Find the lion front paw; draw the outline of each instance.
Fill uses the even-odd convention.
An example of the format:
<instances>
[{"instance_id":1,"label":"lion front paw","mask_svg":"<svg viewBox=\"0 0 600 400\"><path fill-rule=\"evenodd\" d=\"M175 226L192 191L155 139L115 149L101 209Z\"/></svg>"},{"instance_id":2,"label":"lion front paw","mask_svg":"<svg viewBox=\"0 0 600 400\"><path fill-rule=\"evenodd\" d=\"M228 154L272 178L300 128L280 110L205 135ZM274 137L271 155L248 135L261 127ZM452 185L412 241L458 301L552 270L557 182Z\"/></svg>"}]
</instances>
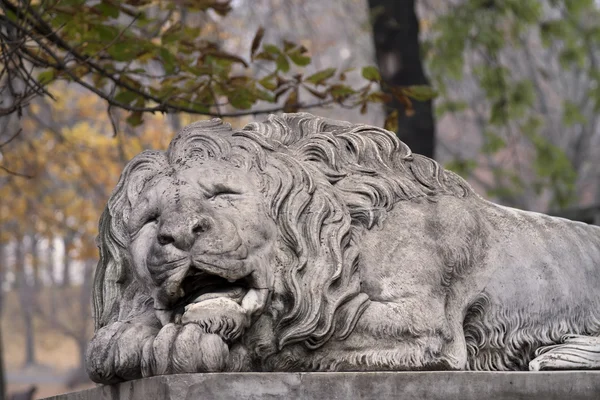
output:
<instances>
[{"instance_id":1,"label":"lion front paw","mask_svg":"<svg viewBox=\"0 0 600 400\"><path fill-rule=\"evenodd\" d=\"M244 331L250 324L250 317L245 309L237 303L229 299L223 298L213 298L215 299L206 300L199 303L194 303L187 305L181 319L182 324L195 324L200 326L204 332L216 334L222 337L225 341L230 342L240 337Z\"/></svg>"},{"instance_id":2,"label":"lion front paw","mask_svg":"<svg viewBox=\"0 0 600 400\"><path fill-rule=\"evenodd\" d=\"M205 331L201 326L192 323L184 325L170 323L164 326L152 342L145 345L143 350L142 367L144 376L162 375L176 373L219 372L225 370L230 349L220 336Z\"/></svg>"}]
</instances>

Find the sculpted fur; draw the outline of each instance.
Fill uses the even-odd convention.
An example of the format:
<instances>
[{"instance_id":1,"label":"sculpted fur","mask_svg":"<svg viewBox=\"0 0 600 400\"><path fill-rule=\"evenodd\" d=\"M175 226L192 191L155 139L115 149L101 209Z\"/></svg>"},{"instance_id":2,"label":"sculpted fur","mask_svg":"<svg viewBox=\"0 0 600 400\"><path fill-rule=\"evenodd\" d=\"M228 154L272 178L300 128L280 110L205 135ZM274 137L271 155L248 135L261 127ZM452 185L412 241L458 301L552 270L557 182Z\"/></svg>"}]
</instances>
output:
<instances>
[{"instance_id":1,"label":"sculpted fur","mask_svg":"<svg viewBox=\"0 0 600 400\"><path fill-rule=\"evenodd\" d=\"M99 238L100 258L94 285L95 335L88 348L87 371L95 382L110 383L154 375L191 372L465 369L504 370L598 366L600 322L600 228L496 205L478 197L464 180L428 158L414 154L394 134L379 128L324 119L307 114L286 114L235 131L218 120L197 122L179 132L166 151L145 151L129 162L101 217Z\"/></svg>"}]
</instances>

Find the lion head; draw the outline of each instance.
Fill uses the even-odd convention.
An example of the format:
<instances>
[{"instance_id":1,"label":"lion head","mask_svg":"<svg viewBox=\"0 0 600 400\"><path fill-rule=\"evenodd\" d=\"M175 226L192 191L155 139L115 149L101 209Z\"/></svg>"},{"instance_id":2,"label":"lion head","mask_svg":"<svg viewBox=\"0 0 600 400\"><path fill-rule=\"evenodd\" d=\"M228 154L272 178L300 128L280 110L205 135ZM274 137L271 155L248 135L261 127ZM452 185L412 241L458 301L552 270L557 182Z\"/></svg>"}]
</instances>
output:
<instances>
[{"instance_id":1,"label":"lion head","mask_svg":"<svg viewBox=\"0 0 600 400\"><path fill-rule=\"evenodd\" d=\"M201 121L187 127L177 134L166 151L145 151L130 161L124 170L101 218L99 239L100 257L94 284L94 307L97 330L115 322L140 319L156 325L196 323L206 332L218 335L228 346L239 341L249 347L266 346L271 354L293 343L314 350L332 338L342 339L350 334L369 299L360 289L360 234L380 222L397 201L448 193L461 197L470 192L469 185L428 158L415 155L391 133L382 129L320 118L307 114L288 114L281 116L271 116L264 123L252 123L237 132L219 120Z\"/></svg>"}]
</instances>

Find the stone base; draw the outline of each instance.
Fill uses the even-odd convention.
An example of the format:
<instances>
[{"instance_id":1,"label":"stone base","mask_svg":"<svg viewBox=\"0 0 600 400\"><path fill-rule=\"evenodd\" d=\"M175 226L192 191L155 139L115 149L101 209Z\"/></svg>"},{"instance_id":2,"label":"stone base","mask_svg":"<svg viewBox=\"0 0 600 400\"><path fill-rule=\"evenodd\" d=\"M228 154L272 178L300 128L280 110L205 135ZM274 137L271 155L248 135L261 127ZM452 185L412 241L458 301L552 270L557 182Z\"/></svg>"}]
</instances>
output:
<instances>
[{"instance_id":1,"label":"stone base","mask_svg":"<svg viewBox=\"0 0 600 400\"><path fill-rule=\"evenodd\" d=\"M111 386L99 386L93 389L56 396L48 399L61 400L144 400L150 399L183 400L217 399L224 400L263 399L403 399L411 400L420 399L468 400L499 399L513 400L518 399L538 400L565 399L600 399L600 371L515 372L381 372L329 373L233 373L189 374L162 376L127 382Z\"/></svg>"}]
</instances>

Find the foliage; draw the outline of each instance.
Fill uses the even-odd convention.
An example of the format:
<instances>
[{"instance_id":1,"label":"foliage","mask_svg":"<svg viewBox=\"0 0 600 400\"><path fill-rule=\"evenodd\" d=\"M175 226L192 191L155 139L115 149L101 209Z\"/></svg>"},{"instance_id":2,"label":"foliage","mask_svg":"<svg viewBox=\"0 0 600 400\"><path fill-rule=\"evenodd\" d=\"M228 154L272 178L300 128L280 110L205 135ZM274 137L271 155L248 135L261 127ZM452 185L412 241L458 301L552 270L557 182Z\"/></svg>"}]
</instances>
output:
<instances>
[{"instance_id":1,"label":"foliage","mask_svg":"<svg viewBox=\"0 0 600 400\"><path fill-rule=\"evenodd\" d=\"M600 109L600 74L595 53L600 42L600 12L593 0L533 0L529 1L463 0L434 21L431 27L433 34L425 45L429 69L434 83L441 93L437 108L437 115L473 113L475 108L484 110L479 122L482 128L481 153L491 157L509 151L511 143L522 143L531 148L531 165L536 177L530 182L513 168L496 165L493 172L496 177L492 195L500 191L509 198L521 195L524 187L530 186L538 196L545 190L551 191L551 207L565 207L574 201L576 174L573 159L557 146L557 139L546 134L551 127L543 125L549 111L545 110L542 82L548 73L548 65L539 67L530 57L538 40L540 51L547 51L563 72L575 72L590 79L584 101L576 103L565 97L562 103L563 123L566 127L591 123L583 110L588 102L592 102L595 115ZM469 77L482 94L482 98L470 104L464 102L454 91L454 82ZM470 176L475 167L471 162L463 160L449 165ZM516 53L527 72L515 70L517 64L508 55Z\"/></svg>"},{"instance_id":2,"label":"foliage","mask_svg":"<svg viewBox=\"0 0 600 400\"><path fill-rule=\"evenodd\" d=\"M124 134L114 137L105 133L111 131L109 119L99 119L103 106L96 95L78 96L61 83L61 89L52 105L53 119L49 121L38 118L35 114L43 114L39 102L34 103L22 121L23 129L40 132L38 141L14 141L4 156L6 163L30 176L28 180L12 175L4 177L4 184L0 186L0 197L4 199L0 204L0 241L5 242L33 234L41 238L75 236L77 243L70 256L82 260L96 258L97 252L94 243L99 215L126 162L137 153L148 148L166 148L170 137L164 133L170 131L163 116L150 116L151 121L137 134ZM77 99L86 107L79 107L73 104L73 99Z\"/></svg>"},{"instance_id":3,"label":"foliage","mask_svg":"<svg viewBox=\"0 0 600 400\"><path fill-rule=\"evenodd\" d=\"M307 49L301 44L285 41L280 46L262 42L265 31L259 27L247 55L229 53L223 50L211 19L225 16L230 9L230 1L216 0L169 2L146 0L129 0L125 1L43 0L39 2L0 0L0 20L7 29L1 30L4 71L3 87L11 92L13 103L2 110L5 115L20 110L32 96L43 94L50 96L48 84L61 80L81 85L106 101L108 109L117 108L130 111L126 122L134 127L142 123L145 113L163 113L180 112L221 117L285 111L289 112L335 103L350 107L360 106L365 110L368 103L385 99L378 92L379 73L374 67L365 67L362 71L367 83L360 87L351 87L343 83L347 72L328 67L305 77L302 69L312 62ZM10 84L16 79L25 83L25 90L19 90ZM300 92L308 94L310 101L301 102ZM397 95L404 98L412 93L399 90ZM270 107L255 108L263 103L272 103Z\"/></svg>"}]
</instances>

